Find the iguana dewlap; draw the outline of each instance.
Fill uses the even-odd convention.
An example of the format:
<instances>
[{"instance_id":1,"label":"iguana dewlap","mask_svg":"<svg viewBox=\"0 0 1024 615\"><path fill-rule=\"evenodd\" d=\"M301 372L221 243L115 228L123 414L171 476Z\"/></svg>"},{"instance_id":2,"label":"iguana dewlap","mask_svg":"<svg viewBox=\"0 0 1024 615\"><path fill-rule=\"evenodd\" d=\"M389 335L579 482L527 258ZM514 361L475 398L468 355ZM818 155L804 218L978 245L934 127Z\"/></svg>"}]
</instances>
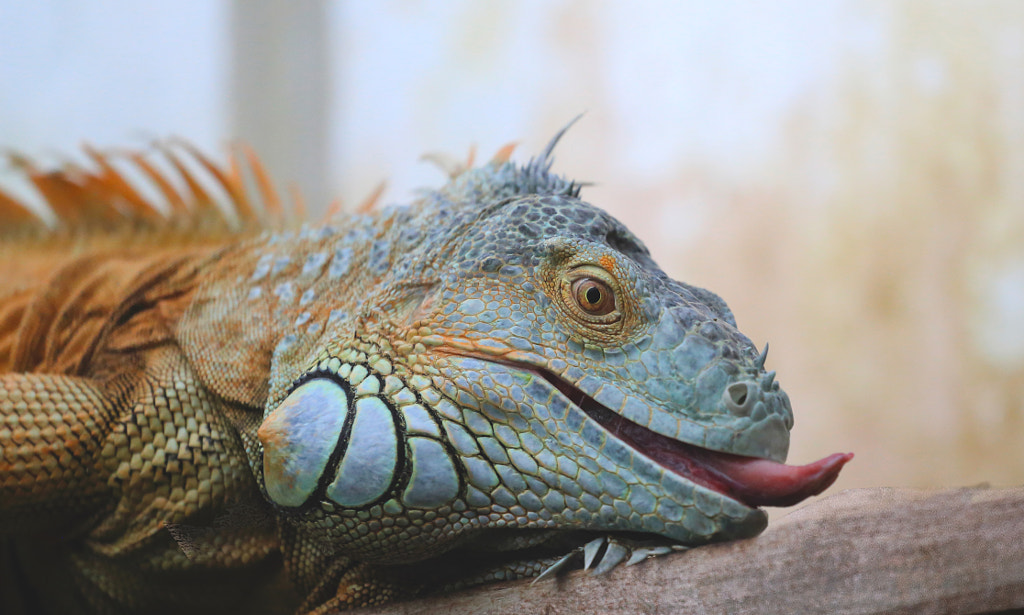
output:
<instances>
[{"instance_id":1,"label":"iguana dewlap","mask_svg":"<svg viewBox=\"0 0 1024 615\"><path fill-rule=\"evenodd\" d=\"M757 535L768 521L760 506L788 506L828 488L852 454L837 454L805 466L784 466L793 419L789 400L726 305L711 292L669 279L625 226L579 197L580 186L549 172L555 138L539 158L518 166L505 153L481 168L455 170L449 183L406 206L333 217L327 225L271 233L278 200L254 157L222 169L187 147L164 148L171 173L140 154L117 159L89 150L99 170L44 172L18 161L60 220L58 229L45 229L0 192L0 609L3 613L328 612L492 580L532 576L557 569L577 554L600 571L676 548ZM159 214L122 173L127 164L162 197L170 211ZM215 191L232 205L227 215L214 208ZM246 173L254 174L258 195L247 189Z\"/></svg>"}]
</instances>

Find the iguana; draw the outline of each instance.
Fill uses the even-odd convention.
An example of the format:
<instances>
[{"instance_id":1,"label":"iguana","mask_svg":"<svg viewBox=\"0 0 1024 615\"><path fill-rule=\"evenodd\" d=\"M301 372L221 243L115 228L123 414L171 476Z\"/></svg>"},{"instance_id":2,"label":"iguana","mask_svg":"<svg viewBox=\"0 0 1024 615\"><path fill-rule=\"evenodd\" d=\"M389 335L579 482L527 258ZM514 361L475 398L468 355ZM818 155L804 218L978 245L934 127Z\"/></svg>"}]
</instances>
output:
<instances>
[{"instance_id":1,"label":"iguana","mask_svg":"<svg viewBox=\"0 0 1024 615\"><path fill-rule=\"evenodd\" d=\"M44 172L29 160L14 158L57 216L57 228L44 227L12 197L0 195L0 574L3 613L329 612L493 580L533 576L577 559L601 571L679 547L752 536L767 526L762 506L788 506L826 489L853 454L837 454L803 467L784 466L792 423L791 404L751 341L737 330L732 312L716 294L668 278L636 237L609 214L579 199L581 186L551 172L552 153L561 131L536 159L513 164L508 147L481 168L456 167L448 184L407 205L333 217L327 225L280 231L283 205L254 155L236 149L224 168L184 144L162 145L157 157L87 151L96 166ZM142 195L140 180L163 202ZM215 189L231 207L218 210Z\"/></svg>"}]
</instances>

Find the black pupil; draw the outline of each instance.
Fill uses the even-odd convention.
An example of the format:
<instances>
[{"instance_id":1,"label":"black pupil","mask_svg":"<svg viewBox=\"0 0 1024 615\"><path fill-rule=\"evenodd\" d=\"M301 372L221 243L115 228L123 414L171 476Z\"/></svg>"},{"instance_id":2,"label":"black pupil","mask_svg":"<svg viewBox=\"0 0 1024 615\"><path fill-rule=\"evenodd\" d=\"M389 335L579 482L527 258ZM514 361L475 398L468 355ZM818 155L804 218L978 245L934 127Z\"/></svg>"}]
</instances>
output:
<instances>
[{"instance_id":1,"label":"black pupil","mask_svg":"<svg viewBox=\"0 0 1024 615\"><path fill-rule=\"evenodd\" d=\"M585 291L585 298L589 304L595 305L599 303L602 299L602 295L600 289L594 286L592 286Z\"/></svg>"}]
</instances>

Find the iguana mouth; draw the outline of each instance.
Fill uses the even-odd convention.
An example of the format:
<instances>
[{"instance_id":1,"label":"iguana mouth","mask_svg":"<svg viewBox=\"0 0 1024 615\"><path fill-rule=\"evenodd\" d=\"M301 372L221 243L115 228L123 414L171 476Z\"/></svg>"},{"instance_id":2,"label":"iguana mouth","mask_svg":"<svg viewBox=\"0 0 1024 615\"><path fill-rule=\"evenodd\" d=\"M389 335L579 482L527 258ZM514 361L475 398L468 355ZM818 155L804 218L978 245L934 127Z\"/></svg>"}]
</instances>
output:
<instances>
[{"instance_id":1,"label":"iguana mouth","mask_svg":"<svg viewBox=\"0 0 1024 615\"><path fill-rule=\"evenodd\" d=\"M803 466L791 466L767 459L743 456L709 450L662 435L631 421L601 404L574 386L545 369L531 369L561 392L567 399L610 433L644 456L677 475L753 508L760 506L791 506L828 488L836 479L843 466L853 457L853 453L837 453Z\"/></svg>"}]
</instances>

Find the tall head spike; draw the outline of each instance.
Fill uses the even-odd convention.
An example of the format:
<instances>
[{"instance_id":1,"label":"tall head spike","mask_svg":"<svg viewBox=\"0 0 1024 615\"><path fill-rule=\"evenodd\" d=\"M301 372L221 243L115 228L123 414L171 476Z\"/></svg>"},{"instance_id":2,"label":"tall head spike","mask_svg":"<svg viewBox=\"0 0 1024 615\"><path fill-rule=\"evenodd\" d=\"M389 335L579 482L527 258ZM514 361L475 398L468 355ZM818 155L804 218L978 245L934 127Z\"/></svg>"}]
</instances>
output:
<instances>
[{"instance_id":1,"label":"tall head spike","mask_svg":"<svg viewBox=\"0 0 1024 615\"><path fill-rule=\"evenodd\" d=\"M765 364L769 349L769 345L766 341L766 344L763 350L760 354L755 361L755 364L758 369L763 369Z\"/></svg>"},{"instance_id":2,"label":"tall head spike","mask_svg":"<svg viewBox=\"0 0 1024 615\"><path fill-rule=\"evenodd\" d=\"M535 160L531 162L529 166L536 166L546 171L550 168L553 162L552 154L555 148L562 137L583 115L582 113L575 117L565 126L556 133L548 143L540 155Z\"/></svg>"}]
</instances>

